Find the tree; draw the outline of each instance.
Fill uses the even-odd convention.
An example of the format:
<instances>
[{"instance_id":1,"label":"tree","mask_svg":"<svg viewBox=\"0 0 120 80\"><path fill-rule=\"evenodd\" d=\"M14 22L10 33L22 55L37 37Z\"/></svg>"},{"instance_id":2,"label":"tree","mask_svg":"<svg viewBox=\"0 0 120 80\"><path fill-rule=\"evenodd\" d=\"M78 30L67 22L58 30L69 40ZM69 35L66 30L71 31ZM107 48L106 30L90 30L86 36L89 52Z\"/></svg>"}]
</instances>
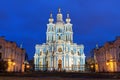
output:
<instances>
[{"instance_id":1,"label":"tree","mask_svg":"<svg viewBox=\"0 0 120 80\"><path fill-rule=\"evenodd\" d=\"M24 61L25 68L24 66L25 73L27 71L28 59L28 55L29 54L25 53L25 63Z\"/></svg>"},{"instance_id":2,"label":"tree","mask_svg":"<svg viewBox=\"0 0 120 80\"><path fill-rule=\"evenodd\" d=\"M89 56L86 60L86 68L88 71L95 72L95 64L94 55L94 51L93 48L90 52L90 58Z\"/></svg>"},{"instance_id":3,"label":"tree","mask_svg":"<svg viewBox=\"0 0 120 80\"><path fill-rule=\"evenodd\" d=\"M25 53L25 60L28 61L28 55L29 54Z\"/></svg>"},{"instance_id":4,"label":"tree","mask_svg":"<svg viewBox=\"0 0 120 80\"><path fill-rule=\"evenodd\" d=\"M93 57L88 57L90 58L87 58L86 62L86 66L88 71L95 72L95 62Z\"/></svg>"},{"instance_id":5,"label":"tree","mask_svg":"<svg viewBox=\"0 0 120 80\"><path fill-rule=\"evenodd\" d=\"M1 72L5 72L8 67L8 65L7 61L5 61L1 60L0 63L0 70Z\"/></svg>"}]
</instances>

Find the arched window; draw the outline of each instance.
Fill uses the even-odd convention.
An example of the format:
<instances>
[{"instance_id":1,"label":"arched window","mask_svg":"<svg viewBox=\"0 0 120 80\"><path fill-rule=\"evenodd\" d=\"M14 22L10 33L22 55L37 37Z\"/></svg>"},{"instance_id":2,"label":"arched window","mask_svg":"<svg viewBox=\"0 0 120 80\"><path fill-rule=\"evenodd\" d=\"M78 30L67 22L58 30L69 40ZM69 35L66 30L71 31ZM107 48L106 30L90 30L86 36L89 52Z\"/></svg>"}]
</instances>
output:
<instances>
[{"instance_id":1,"label":"arched window","mask_svg":"<svg viewBox=\"0 0 120 80\"><path fill-rule=\"evenodd\" d=\"M49 51L47 49L46 54L47 56Z\"/></svg>"},{"instance_id":2,"label":"arched window","mask_svg":"<svg viewBox=\"0 0 120 80\"><path fill-rule=\"evenodd\" d=\"M54 28L52 26L52 31L54 31Z\"/></svg>"},{"instance_id":3,"label":"arched window","mask_svg":"<svg viewBox=\"0 0 120 80\"><path fill-rule=\"evenodd\" d=\"M0 49L2 49L2 46L0 44Z\"/></svg>"},{"instance_id":4,"label":"arched window","mask_svg":"<svg viewBox=\"0 0 120 80\"><path fill-rule=\"evenodd\" d=\"M43 55L42 54L42 51L40 51L40 55L39 56Z\"/></svg>"},{"instance_id":5,"label":"arched window","mask_svg":"<svg viewBox=\"0 0 120 80\"><path fill-rule=\"evenodd\" d=\"M52 42L53 40L53 35L52 37Z\"/></svg>"},{"instance_id":6,"label":"arched window","mask_svg":"<svg viewBox=\"0 0 120 80\"><path fill-rule=\"evenodd\" d=\"M48 68L48 61L46 61L46 68Z\"/></svg>"},{"instance_id":7,"label":"arched window","mask_svg":"<svg viewBox=\"0 0 120 80\"><path fill-rule=\"evenodd\" d=\"M71 50L71 54L74 55L73 50Z\"/></svg>"},{"instance_id":8,"label":"arched window","mask_svg":"<svg viewBox=\"0 0 120 80\"><path fill-rule=\"evenodd\" d=\"M50 30L50 26L48 29L48 33Z\"/></svg>"},{"instance_id":9,"label":"arched window","mask_svg":"<svg viewBox=\"0 0 120 80\"><path fill-rule=\"evenodd\" d=\"M119 60L120 58L120 52L119 54Z\"/></svg>"},{"instance_id":10,"label":"arched window","mask_svg":"<svg viewBox=\"0 0 120 80\"><path fill-rule=\"evenodd\" d=\"M66 42L67 40L67 35L66 37Z\"/></svg>"},{"instance_id":11,"label":"arched window","mask_svg":"<svg viewBox=\"0 0 120 80\"><path fill-rule=\"evenodd\" d=\"M60 28L59 31L60 33Z\"/></svg>"},{"instance_id":12,"label":"arched window","mask_svg":"<svg viewBox=\"0 0 120 80\"><path fill-rule=\"evenodd\" d=\"M61 38L61 36L59 36L59 41Z\"/></svg>"},{"instance_id":13,"label":"arched window","mask_svg":"<svg viewBox=\"0 0 120 80\"><path fill-rule=\"evenodd\" d=\"M71 40L71 35L70 37L70 42Z\"/></svg>"},{"instance_id":14,"label":"arched window","mask_svg":"<svg viewBox=\"0 0 120 80\"><path fill-rule=\"evenodd\" d=\"M43 67L42 66L41 60L39 63L39 68Z\"/></svg>"},{"instance_id":15,"label":"arched window","mask_svg":"<svg viewBox=\"0 0 120 80\"><path fill-rule=\"evenodd\" d=\"M2 53L0 53L0 59L2 59Z\"/></svg>"},{"instance_id":16,"label":"arched window","mask_svg":"<svg viewBox=\"0 0 120 80\"><path fill-rule=\"evenodd\" d=\"M120 49L120 46L119 47Z\"/></svg>"},{"instance_id":17,"label":"arched window","mask_svg":"<svg viewBox=\"0 0 120 80\"><path fill-rule=\"evenodd\" d=\"M79 55L80 55L79 51L78 54Z\"/></svg>"}]
</instances>

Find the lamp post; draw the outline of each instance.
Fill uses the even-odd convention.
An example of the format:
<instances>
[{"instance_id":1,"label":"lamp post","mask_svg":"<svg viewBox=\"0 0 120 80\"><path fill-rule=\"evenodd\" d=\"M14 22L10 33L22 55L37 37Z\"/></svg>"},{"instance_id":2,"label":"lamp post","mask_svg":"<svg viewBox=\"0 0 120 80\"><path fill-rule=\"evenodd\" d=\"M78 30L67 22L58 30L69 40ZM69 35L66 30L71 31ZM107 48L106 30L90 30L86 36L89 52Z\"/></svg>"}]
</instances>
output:
<instances>
[{"instance_id":1,"label":"lamp post","mask_svg":"<svg viewBox=\"0 0 120 80\"><path fill-rule=\"evenodd\" d=\"M28 70L30 67L28 63L26 67Z\"/></svg>"},{"instance_id":2,"label":"lamp post","mask_svg":"<svg viewBox=\"0 0 120 80\"><path fill-rule=\"evenodd\" d=\"M26 61L24 61L24 67L25 73L27 70L27 65L30 64Z\"/></svg>"}]
</instances>

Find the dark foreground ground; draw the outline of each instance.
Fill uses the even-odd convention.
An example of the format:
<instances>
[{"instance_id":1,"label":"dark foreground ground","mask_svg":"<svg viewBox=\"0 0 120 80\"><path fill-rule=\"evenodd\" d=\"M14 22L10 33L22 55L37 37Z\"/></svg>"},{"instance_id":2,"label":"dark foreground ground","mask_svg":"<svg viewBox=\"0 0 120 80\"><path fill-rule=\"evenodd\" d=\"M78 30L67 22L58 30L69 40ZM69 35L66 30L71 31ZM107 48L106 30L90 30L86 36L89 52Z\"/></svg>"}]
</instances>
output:
<instances>
[{"instance_id":1,"label":"dark foreground ground","mask_svg":"<svg viewBox=\"0 0 120 80\"><path fill-rule=\"evenodd\" d=\"M120 80L120 73L72 73L58 72L30 72L28 73L0 73L0 80Z\"/></svg>"}]
</instances>

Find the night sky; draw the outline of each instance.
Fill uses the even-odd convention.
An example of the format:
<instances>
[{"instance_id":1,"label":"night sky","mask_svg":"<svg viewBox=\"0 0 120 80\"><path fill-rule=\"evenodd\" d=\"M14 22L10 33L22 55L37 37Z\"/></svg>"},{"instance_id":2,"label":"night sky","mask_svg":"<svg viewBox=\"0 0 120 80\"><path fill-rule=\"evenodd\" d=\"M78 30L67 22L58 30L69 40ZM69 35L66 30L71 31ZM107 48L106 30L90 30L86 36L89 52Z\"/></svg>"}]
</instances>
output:
<instances>
[{"instance_id":1,"label":"night sky","mask_svg":"<svg viewBox=\"0 0 120 80\"><path fill-rule=\"evenodd\" d=\"M78 44L84 44L85 48L85 52L86 56L89 56L89 53L91 49L95 48L95 46L98 42L98 45L102 45L107 41L112 41L114 40L116 36L120 36L120 0L0 0L0 36L5 36L6 39L10 41L15 41L18 45L18 47L21 43L23 44L23 48L25 48L29 56L29 59L32 59L35 51L35 44L39 43L40 44L45 43L46 41L46 31L49 15L51 11L53 14L54 19L56 20L56 15L60 6L61 10L65 21L66 15L66 13L69 12L70 14L71 22L73 25L74 38L74 42Z\"/></svg>"}]
</instances>

